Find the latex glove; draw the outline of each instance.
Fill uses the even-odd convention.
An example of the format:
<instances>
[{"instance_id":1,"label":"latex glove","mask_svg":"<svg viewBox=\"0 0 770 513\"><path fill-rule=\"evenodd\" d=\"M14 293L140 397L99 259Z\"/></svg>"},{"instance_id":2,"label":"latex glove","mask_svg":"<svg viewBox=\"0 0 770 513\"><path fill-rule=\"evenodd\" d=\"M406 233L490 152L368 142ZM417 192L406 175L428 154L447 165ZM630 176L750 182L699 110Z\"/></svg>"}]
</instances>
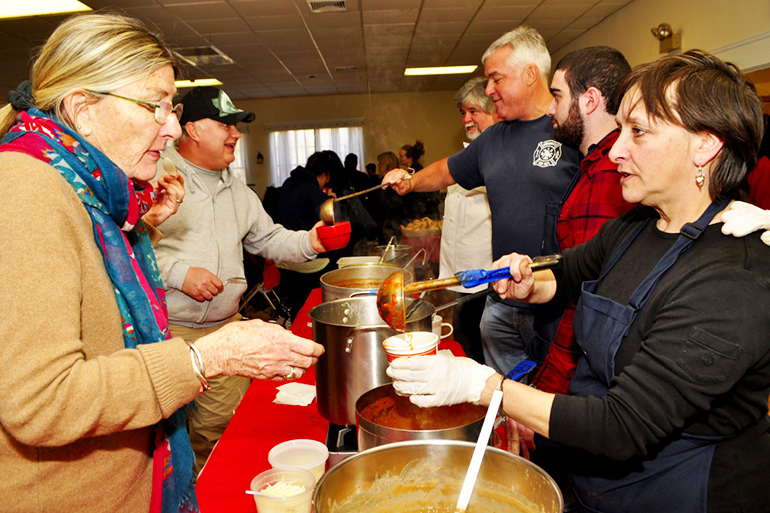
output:
<instances>
[{"instance_id":1,"label":"latex glove","mask_svg":"<svg viewBox=\"0 0 770 513\"><path fill-rule=\"evenodd\" d=\"M745 202L736 201L732 203L730 207L722 215L723 226L722 233L726 235L733 235L737 237L742 237L759 230L765 230L761 237L762 240L765 244L770 245L770 217L770 211L765 210Z\"/></svg>"},{"instance_id":2,"label":"latex glove","mask_svg":"<svg viewBox=\"0 0 770 513\"><path fill-rule=\"evenodd\" d=\"M397 394L409 397L410 402L421 407L430 407L470 402L477 405L488 378L495 373L494 369L480 364L469 358L452 356L451 351L443 350L436 355L398 358L392 361L386 372L394 380L393 386Z\"/></svg>"}]
</instances>

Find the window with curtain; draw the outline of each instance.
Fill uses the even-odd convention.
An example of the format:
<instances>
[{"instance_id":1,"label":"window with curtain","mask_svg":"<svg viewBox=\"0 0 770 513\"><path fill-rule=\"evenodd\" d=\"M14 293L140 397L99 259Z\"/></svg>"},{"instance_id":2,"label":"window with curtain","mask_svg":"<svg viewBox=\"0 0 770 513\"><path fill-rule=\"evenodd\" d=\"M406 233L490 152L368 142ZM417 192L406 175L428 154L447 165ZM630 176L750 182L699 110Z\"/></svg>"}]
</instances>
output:
<instances>
[{"instance_id":1,"label":"window with curtain","mask_svg":"<svg viewBox=\"0 0 770 513\"><path fill-rule=\"evenodd\" d=\"M308 157L317 151L332 150L344 161L345 157L350 153L356 154L362 162L364 157L363 132L362 120L341 120L334 122L293 125L270 125L266 127L270 133L271 162L270 177L270 185L280 187L293 170L300 165L305 165ZM330 123L337 126L328 126Z\"/></svg>"}]
</instances>

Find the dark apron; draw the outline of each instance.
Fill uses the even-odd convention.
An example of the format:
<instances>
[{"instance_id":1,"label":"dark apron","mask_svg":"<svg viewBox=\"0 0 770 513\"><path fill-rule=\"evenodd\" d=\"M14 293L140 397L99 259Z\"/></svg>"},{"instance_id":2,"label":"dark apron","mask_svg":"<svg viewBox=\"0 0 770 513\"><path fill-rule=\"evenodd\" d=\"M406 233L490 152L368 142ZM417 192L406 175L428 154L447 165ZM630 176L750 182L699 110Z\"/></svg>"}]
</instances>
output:
<instances>
[{"instance_id":1,"label":"dark apron","mask_svg":"<svg viewBox=\"0 0 770 513\"><path fill-rule=\"evenodd\" d=\"M573 483L577 499L584 511L615 513L653 512L706 513L708 478L714 449L722 437L699 437L683 434L679 438L665 446L650 459L645 460L629 472L619 472L615 475L586 475L577 470L573 474ZM638 312L649 298L653 289L662 276L702 233L716 214L727 206L729 199L712 203L698 220L683 227L677 240L633 293L627 306L595 294L598 284L614 266L633 241L645 227L645 222L612 257L598 279L583 283L581 296L577 304L574 325L575 338L585 355L578 364L570 386L570 395L604 397L609 390L610 380L615 374L615 356Z\"/></svg>"}]
</instances>

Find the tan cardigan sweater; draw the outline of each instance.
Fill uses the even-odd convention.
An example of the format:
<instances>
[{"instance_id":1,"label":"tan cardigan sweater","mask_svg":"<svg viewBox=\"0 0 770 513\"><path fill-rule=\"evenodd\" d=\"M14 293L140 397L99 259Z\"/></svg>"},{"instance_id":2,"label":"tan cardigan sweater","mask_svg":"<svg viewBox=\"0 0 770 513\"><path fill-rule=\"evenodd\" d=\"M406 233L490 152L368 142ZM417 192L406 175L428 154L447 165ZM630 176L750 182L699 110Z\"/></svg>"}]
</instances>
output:
<instances>
[{"instance_id":1,"label":"tan cardigan sweater","mask_svg":"<svg viewBox=\"0 0 770 513\"><path fill-rule=\"evenodd\" d=\"M20 153L0 152L0 189L6 194L0 202L0 470L0 509L5 512L148 512L151 490L153 425L196 397L199 384L192 370L189 351L181 338L140 347L136 350L124 349L119 310L99 251L94 241L90 217L70 186L52 167Z\"/></svg>"}]
</instances>

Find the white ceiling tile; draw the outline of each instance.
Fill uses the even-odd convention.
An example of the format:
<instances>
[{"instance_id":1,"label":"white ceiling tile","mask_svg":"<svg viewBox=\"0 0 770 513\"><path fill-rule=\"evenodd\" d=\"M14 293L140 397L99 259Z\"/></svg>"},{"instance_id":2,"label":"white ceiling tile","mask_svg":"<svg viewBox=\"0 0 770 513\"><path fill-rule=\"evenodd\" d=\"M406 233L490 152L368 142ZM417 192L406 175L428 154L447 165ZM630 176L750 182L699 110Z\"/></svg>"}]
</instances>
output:
<instances>
[{"instance_id":1,"label":"white ceiling tile","mask_svg":"<svg viewBox=\"0 0 770 513\"><path fill-rule=\"evenodd\" d=\"M249 26L240 18L223 18L221 19L199 20L188 20L188 25L193 29L203 35L207 35L219 33L238 32L243 32L250 31Z\"/></svg>"},{"instance_id":2,"label":"white ceiling tile","mask_svg":"<svg viewBox=\"0 0 770 513\"><path fill-rule=\"evenodd\" d=\"M367 39L367 44L371 43L368 39L376 37L390 37L394 36L405 37L411 37L414 31L414 24L381 24L379 25L364 25L363 29L365 38Z\"/></svg>"},{"instance_id":3,"label":"white ceiling tile","mask_svg":"<svg viewBox=\"0 0 770 513\"><path fill-rule=\"evenodd\" d=\"M240 14L227 3L228 2L206 2L172 5L166 7L167 11L181 19L186 21L201 20L210 20L239 18Z\"/></svg>"},{"instance_id":4,"label":"white ceiling tile","mask_svg":"<svg viewBox=\"0 0 770 513\"><path fill-rule=\"evenodd\" d=\"M254 31L271 31L294 30L304 29L304 25L300 16L296 15L266 16L244 16L244 20Z\"/></svg>"},{"instance_id":5,"label":"white ceiling tile","mask_svg":"<svg viewBox=\"0 0 770 513\"><path fill-rule=\"evenodd\" d=\"M464 22L432 22L424 21L421 19L419 24L417 25L416 34L433 34L454 33L459 35L463 33L468 25Z\"/></svg>"},{"instance_id":6,"label":"white ceiling tile","mask_svg":"<svg viewBox=\"0 0 770 513\"><path fill-rule=\"evenodd\" d=\"M420 23L424 19L428 22L464 22L467 24L472 18L476 12L476 7L455 7L453 8L430 9L424 8L420 16Z\"/></svg>"},{"instance_id":7,"label":"white ceiling tile","mask_svg":"<svg viewBox=\"0 0 770 513\"><path fill-rule=\"evenodd\" d=\"M247 31L243 32L219 33L212 34L209 38L209 42L221 50L228 46L260 45L262 42L260 38L251 31Z\"/></svg>"},{"instance_id":8,"label":"white ceiling tile","mask_svg":"<svg viewBox=\"0 0 770 513\"><path fill-rule=\"evenodd\" d=\"M541 20L546 21L552 19L565 19L572 20L580 16L592 7L592 4L567 4L561 3L550 5L541 5L533 11L527 19L528 23L533 20Z\"/></svg>"},{"instance_id":9,"label":"white ceiling tile","mask_svg":"<svg viewBox=\"0 0 770 513\"><path fill-rule=\"evenodd\" d=\"M245 16L270 16L293 15L299 15L293 0L228 0L233 8ZM181 0L184 1L191 1L189 0Z\"/></svg>"},{"instance_id":10,"label":"white ceiling tile","mask_svg":"<svg viewBox=\"0 0 770 513\"><path fill-rule=\"evenodd\" d=\"M367 9L362 12L364 26L365 25L394 24L395 23L416 23L419 13L419 9L401 9L375 10L369 9L367 4Z\"/></svg>"},{"instance_id":11,"label":"white ceiling tile","mask_svg":"<svg viewBox=\"0 0 770 513\"><path fill-rule=\"evenodd\" d=\"M509 19L501 20L475 20L467 29L466 34L473 34L480 33L484 34L491 33L501 35L513 29L523 21L525 17L523 15L517 22L513 22Z\"/></svg>"},{"instance_id":12,"label":"white ceiling tile","mask_svg":"<svg viewBox=\"0 0 770 513\"><path fill-rule=\"evenodd\" d=\"M424 0L366 0L365 9L378 10L403 9L419 9L423 1Z\"/></svg>"},{"instance_id":13,"label":"white ceiling tile","mask_svg":"<svg viewBox=\"0 0 770 513\"><path fill-rule=\"evenodd\" d=\"M361 13L356 11L357 12L336 12L317 14L313 14L305 15L304 18L308 25L310 26L322 28L339 28L360 25Z\"/></svg>"},{"instance_id":14,"label":"white ceiling tile","mask_svg":"<svg viewBox=\"0 0 770 513\"><path fill-rule=\"evenodd\" d=\"M218 75L233 98L248 98L349 93L444 90L459 87L468 77L436 77L413 79L402 76L405 65L439 65L480 64L481 55L496 38L525 21L540 30L552 51L567 44L632 0L348 0L347 12L311 14L305 0L87 0L91 7L117 9L144 20L149 26L157 28L172 47L215 46L236 61L233 65L183 69L190 77L201 78ZM14 86L27 77L34 48L40 46L66 15L0 21L0 83ZM358 66L357 71L337 72L336 66ZM319 77L311 81L306 78L310 73Z\"/></svg>"}]
</instances>

